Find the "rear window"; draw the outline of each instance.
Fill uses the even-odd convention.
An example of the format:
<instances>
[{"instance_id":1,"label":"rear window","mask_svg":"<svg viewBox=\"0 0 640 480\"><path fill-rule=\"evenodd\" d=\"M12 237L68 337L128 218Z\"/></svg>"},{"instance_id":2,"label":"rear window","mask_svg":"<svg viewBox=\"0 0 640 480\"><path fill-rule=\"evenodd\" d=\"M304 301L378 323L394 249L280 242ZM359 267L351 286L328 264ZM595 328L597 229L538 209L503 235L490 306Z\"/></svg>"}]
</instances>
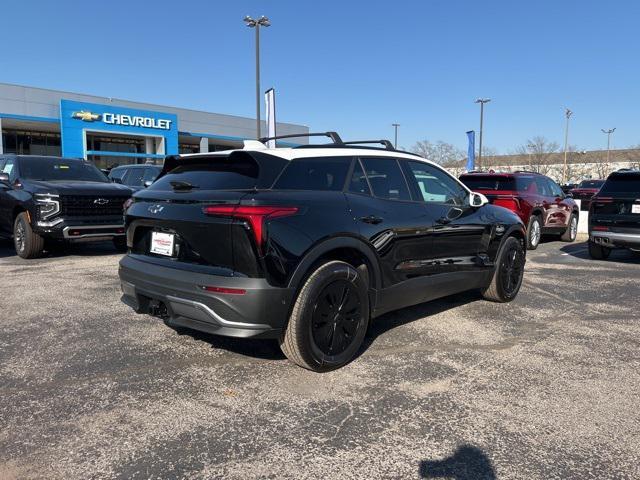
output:
<instances>
[{"instance_id":1,"label":"rear window","mask_svg":"<svg viewBox=\"0 0 640 480\"><path fill-rule=\"evenodd\" d=\"M25 179L48 181L79 181L102 182L108 182L107 177L91 163L80 160L67 160L63 158L32 157L20 160L20 176Z\"/></svg>"},{"instance_id":2,"label":"rear window","mask_svg":"<svg viewBox=\"0 0 640 480\"><path fill-rule=\"evenodd\" d=\"M499 176L480 176L471 175L467 176L461 176L460 179L470 190L517 190L516 183L516 179L513 177Z\"/></svg>"},{"instance_id":3,"label":"rear window","mask_svg":"<svg viewBox=\"0 0 640 480\"><path fill-rule=\"evenodd\" d=\"M230 157L221 156L213 159L209 157L200 161L191 161L187 164L176 167L163 176L150 186L148 190L166 190L171 191L175 189L176 185L189 186L194 189L207 190L239 190L252 189L257 185L259 172L259 168L256 162L248 156L234 157L232 161Z\"/></svg>"},{"instance_id":4,"label":"rear window","mask_svg":"<svg viewBox=\"0 0 640 480\"><path fill-rule=\"evenodd\" d=\"M604 184L604 180L583 180L578 186L577 188L599 188Z\"/></svg>"},{"instance_id":5,"label":"rear window","mask_svg":"<svg viewBox=\"0 0 640 480\"><path fill-rule=\"evenodd\" d=\"M609 177L600 190L600 194L606 195L607 194L632 194L637 197L640 197L640 173L638 174L613 174Z\"/></svg>"},{"instance_id":6,"label":"rear window","mask_svg":"<svg viewBox=\"0 0 640 480\"><path fill-rule=\"evenodd\" d=\"M343 189L351 161L351 157L321 157L317 158L304 158L293 160L284 170L273 186L274 189L295 190L309 190L340 191Z\"/></svg>"}]
</instances>

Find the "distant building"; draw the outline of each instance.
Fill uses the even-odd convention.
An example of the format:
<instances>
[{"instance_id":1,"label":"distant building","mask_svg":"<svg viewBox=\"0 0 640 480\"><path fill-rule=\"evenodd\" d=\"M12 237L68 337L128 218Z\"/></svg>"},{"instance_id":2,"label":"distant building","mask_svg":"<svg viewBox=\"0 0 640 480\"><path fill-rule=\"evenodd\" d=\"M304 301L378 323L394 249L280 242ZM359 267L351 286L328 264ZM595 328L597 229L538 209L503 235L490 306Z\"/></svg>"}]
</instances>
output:
<instances>
[{"instance_id":1,"label":"distant building","mask_svg":"<svg viewBox=\"0 0 640 480\"><path fill-rule=\"evenodd\" d=\"M607 150L576 152L568 152L566 173L567 183L576 183L584 179L593 178L606 178L611 172L623 168L633 168L640 169L640 149L629 149L611 150L609 163L607 160ZM525 170L538 172L549 176L560 183L562 179L564 164L564 152L555 153L502 155L488 156L482 156L482 170L508 171ZM465 171L466 159L446 167L450 172L457 176Z\"/></svg>"}]
</instances>

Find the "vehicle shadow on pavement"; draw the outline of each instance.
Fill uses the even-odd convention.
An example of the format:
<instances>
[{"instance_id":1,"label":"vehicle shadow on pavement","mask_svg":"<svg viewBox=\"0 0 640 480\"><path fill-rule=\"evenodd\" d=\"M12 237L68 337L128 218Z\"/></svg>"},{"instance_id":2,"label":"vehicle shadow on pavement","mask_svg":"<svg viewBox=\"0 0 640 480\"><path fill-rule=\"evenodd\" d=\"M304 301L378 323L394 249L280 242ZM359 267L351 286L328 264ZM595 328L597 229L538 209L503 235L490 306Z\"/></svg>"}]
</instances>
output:
<instances>
[{"instance_id":1,"label":"vehicle shadow on pavement","mask_svg":"<svg viewBox=\"0 0 640 480\"><path fill-rule=\"evenodd\" d=\"M635 252L625 249L613 249L608 259L604 260L592 260L588 251L588 242L583 242L579 243L568 244L560 248L560 251L577 258L588 260L595 262L621 262L633 264L640 264L640 253Z\"/></svg>"},{"instance_id":2,"label":"vehicle shadow on pavement","mask_svg":"<svg viewBox=\"0 0 640 480\"><path fill-rule=\"evenodd\" d=\"M46 245L44 254L39 258L43 259L54 258L59 258L75 256L83 256L90 257L112 255L119 253L113 246L111 242L103 242L105 243L81 244L63 246L57 245ZM0 240L0 258L18 257L14 248L12 240Z\"/></svg>"},{"instance_id":3,"label":"vehicle shadow on pavement","mask_svg":"<svg viewBox=\"0 0 640 480\"><path fill-rule=\"evenodd\" d=\"M482 300L482 297L478 290L471 290L462 293L434 300L387 313L372 320L362 346L357 356L362 354L373 345L378 337L393 329L443 312L469 303Z\"/></svg>"},{"instance_id":4,"label":"vehicle shadow on pavement","mask_svg":"<svg viewBox=\"0 0 640 480\"><path fill-rule=\"evenodd\" d=\"M458 447L454 454L442 460L427 460L420 462L419 471L420 477L428 479L435 478L443 478L459 480L495 480L497 477L491 461L485 453L480 449L471 445L466 444Z\"/></svg>"},{"instance_id":5,"label":"vehicle shadow on pavement","mask_svg":"<svg viewBox=\"0 0 640 480\"><path fill-rule=\"evenodd\" d=\"M235 338L218 336L183 327L178 327L170 325L168 326L173 329L180 335L187 335L196 340L208 343L214 349L219 349L227 351L234 354L265 360L285 360L286 358L280 349L278 343L274 340Z\"/></svg>"}]
</instances>

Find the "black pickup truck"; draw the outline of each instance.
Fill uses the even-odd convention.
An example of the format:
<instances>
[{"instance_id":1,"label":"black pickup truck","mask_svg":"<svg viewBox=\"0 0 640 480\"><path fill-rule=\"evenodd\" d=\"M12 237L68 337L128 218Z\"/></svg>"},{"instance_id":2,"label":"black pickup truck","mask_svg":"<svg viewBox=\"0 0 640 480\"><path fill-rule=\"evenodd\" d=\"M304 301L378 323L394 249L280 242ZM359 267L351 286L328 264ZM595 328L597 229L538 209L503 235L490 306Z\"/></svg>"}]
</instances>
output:
<instances>
[{"instance_id":1,"label":"black pickup truck","mask_svg":"<svg viewBox=\"0 0 640 480\"><path fill-rule=\"evenodd\" d=\"M592 198L589 216L589 253L593 259L606 259L613 248L626 248L636 252L640 252L640 170L617 171L610 175L597 194Z\"/></svg>"},{"instance_id":2,"label":"black pickup truck","mask_svg":"<svg viewBox=\"0 0 640 480\"><path fill-rule=\"evenodd\" d=\"M113 240L115 246L120 250L126 250L125 232L123 222L123 205L131 197L132 191L125 186L110 182L93 164L84 160L54 157L19 155L0 155L0 237L13 238L17 254L23 258L36 258L45 250L45 241L59 243Z\"/></svg>"}]
</instances>

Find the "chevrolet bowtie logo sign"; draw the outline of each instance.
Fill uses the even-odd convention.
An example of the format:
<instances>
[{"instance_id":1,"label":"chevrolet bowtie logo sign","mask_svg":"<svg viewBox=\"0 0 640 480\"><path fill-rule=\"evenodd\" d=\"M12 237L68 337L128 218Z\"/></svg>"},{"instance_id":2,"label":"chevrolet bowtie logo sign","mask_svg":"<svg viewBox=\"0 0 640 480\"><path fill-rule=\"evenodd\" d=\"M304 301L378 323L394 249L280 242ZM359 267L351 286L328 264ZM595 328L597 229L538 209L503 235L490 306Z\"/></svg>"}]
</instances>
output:
<instances>
[{"instance_id":1,"label":"chevrolet bowtie logo sign","mask_svg":"<svg viewBox=\"0 0 640 480\"><path fill-rule=\"evenodd\" d=\"M74 118L82 120L87 122L91 122L99 120L101 116L100 114L95 114L91 112L82 110L81 111L75 112L72 114L72 118Z\"/></svg>"}]
</instances>

